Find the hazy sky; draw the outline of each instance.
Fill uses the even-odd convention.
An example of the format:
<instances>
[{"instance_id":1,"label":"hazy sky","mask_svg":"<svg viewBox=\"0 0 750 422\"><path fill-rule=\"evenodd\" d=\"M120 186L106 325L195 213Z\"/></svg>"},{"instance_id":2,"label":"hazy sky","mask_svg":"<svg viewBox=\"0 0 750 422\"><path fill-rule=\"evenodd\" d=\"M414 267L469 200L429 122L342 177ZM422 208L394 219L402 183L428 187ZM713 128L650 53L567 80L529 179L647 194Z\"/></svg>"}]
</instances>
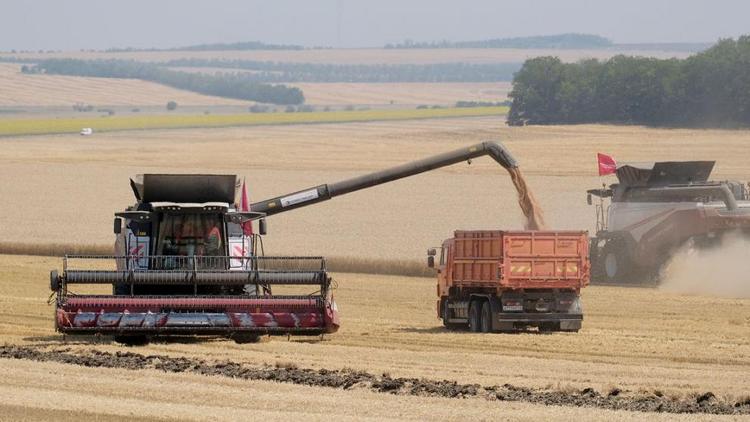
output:
<instances>
[{"instance_id":1,"label":"hazy sky","mask_svg":"<svg viewBox=\"0 0 750 422\"><path fill-rule=\"evenodd\" d=\"M112 47L172 47L199 43L259 40L264 42L346 47L377 46L410 38L416 41L449 40L466 40L573 32L582 32L603 35L617 42L645 42L714 41L721 37L733 37L750 32L750 1L742 0L618 0L516 0L510 1L468 0L461 1L433 0L235 0L228 1L213 0L0 0L0 50L21 49L102 49Z\"/></svg>"}]
</instances>

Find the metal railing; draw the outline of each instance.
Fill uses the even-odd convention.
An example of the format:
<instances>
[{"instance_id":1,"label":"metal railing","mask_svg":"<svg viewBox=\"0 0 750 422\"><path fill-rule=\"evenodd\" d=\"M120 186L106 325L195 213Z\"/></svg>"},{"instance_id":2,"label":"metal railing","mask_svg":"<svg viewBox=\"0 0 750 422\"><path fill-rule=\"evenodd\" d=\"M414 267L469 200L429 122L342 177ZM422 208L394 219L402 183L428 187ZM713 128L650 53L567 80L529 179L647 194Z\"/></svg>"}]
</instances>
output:
<instances>
[{"instance_id":1,"label":"metal railing","mask_svg":"<svg viewBox=\"0 0 750 422\"><path fill-rule=\"evenodd\" d=\"M125 284L136 285L140 284L155 285L270 285L277 284L286 285L325 284L328 280L325 261L323 257L299 257L295 256L275 257L235 256L164 256L68 255L63 258L63 271L61 279L64 284Z\"/></svg>"}]
</instances>

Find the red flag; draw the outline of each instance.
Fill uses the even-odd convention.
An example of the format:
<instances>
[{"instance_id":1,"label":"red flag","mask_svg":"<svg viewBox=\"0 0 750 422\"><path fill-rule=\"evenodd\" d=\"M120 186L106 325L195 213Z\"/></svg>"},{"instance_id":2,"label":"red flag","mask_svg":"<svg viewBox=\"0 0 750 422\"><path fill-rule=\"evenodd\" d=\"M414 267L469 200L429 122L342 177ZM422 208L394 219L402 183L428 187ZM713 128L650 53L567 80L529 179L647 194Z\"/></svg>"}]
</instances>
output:
<instances>
[{"instance_id":1,"label":"red flag","mask_svg":"<svg viewBox=\"0 0 750 422\"><path fill-rule=\"evenodd\" d=\"M250 211L250 206L249 199L245 182L243 177L242 192L240 208L240 211L245 212ZM249 221L242 224L243 226L243 233L246 235L253 235L253 230L252 221Z\"/></svg>"},{"instance_id":2,"label":"red flag","mask_svg":"<svg viewBox=\"0 0 750 422\"><path fill-rule=\"evenodd\" d=\"M599 175L602 176L615 173L617 169L616 161L611 156L601 153L597 153L598 167Z\"/></svg>"}]
</instances>

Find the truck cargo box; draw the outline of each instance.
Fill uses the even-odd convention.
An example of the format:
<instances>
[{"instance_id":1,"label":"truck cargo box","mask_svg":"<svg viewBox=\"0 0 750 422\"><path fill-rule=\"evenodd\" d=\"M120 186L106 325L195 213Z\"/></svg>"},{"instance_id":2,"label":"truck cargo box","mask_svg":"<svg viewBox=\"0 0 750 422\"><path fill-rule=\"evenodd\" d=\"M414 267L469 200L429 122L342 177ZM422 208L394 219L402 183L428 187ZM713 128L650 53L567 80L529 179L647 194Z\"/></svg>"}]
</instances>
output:
<instances>
[{"instance_id":1,"label":"truck cargo box","mask_svg":"<svg viewBox=\"0 0 750 422\"><path fill-rule=\"evenodd\" d=\"M452 287L496 287L498 292L505 289L571 289L578 290L589 283L588 236L586 231L456 231L454 237L453 256L447 261L453 263L448 269L447 279L452 281Z\"/></svg>"}]
</instances>

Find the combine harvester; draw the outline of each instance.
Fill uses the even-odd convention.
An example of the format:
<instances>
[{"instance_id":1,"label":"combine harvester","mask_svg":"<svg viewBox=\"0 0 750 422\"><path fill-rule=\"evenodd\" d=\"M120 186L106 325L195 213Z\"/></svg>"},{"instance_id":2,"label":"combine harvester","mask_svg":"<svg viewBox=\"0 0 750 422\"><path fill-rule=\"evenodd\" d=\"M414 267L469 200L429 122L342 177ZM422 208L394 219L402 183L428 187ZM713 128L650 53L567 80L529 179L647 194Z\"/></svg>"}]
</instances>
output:
<instances>
[{"instance_id":1,"label":"combine harvester","mask_svg":"<svg viewBox=\"0 0 750 422\"><path fill-rule=\"evenodd\" d=\"M603 188L588 190L588 204L593 204L592 195L600 198L596 205L597 225L596 236L591 239L590 252L593 283L626 284L658 281L659 270L679 248L689 244L696 249L718 245L723 235L730 232L742 232L750 236L750 193L743 183L736 181L710 181L709 177L714 166L715 161L687 161L683 162L660 162L645 164L627 164L616 167L615 173L619 182ZM605 199L611 200L609 206Z\"/></svg>"},{"instance_id":2,"label":"combine harvester","mask_svg":"<svg viewBox=\"0 0 750 422\"><path fill-rule=\"evenodd\" d=\"M142 343L150 336L179 334L228 336L239 342L252 341L262 334L316 335L335 332L339 326L337 308L331 293L331 282L323 257L275 257L263 255L261 235L265 234L265 217L317 203L341 195L487 155L513 174L518 175L516 162L500 143L483 142L479 144L336 183L322 185L252 204L248 211L237 205L240 192L238 178L233 175L186 175L147 174L130 181L136 203L123 212L115 213L114 228L116 239L115 254L110 256L65 256L61 273L51 271L51 289L57 294L55 324L57 330L66 334L110 334L119 342ZM84 294L74 291L78 285L111 285L112 294ZM259 235L249 234L246 227L259 219ZM283 290L285 294L278 294L273 290Z\"/></svg>"}]
</instances>

